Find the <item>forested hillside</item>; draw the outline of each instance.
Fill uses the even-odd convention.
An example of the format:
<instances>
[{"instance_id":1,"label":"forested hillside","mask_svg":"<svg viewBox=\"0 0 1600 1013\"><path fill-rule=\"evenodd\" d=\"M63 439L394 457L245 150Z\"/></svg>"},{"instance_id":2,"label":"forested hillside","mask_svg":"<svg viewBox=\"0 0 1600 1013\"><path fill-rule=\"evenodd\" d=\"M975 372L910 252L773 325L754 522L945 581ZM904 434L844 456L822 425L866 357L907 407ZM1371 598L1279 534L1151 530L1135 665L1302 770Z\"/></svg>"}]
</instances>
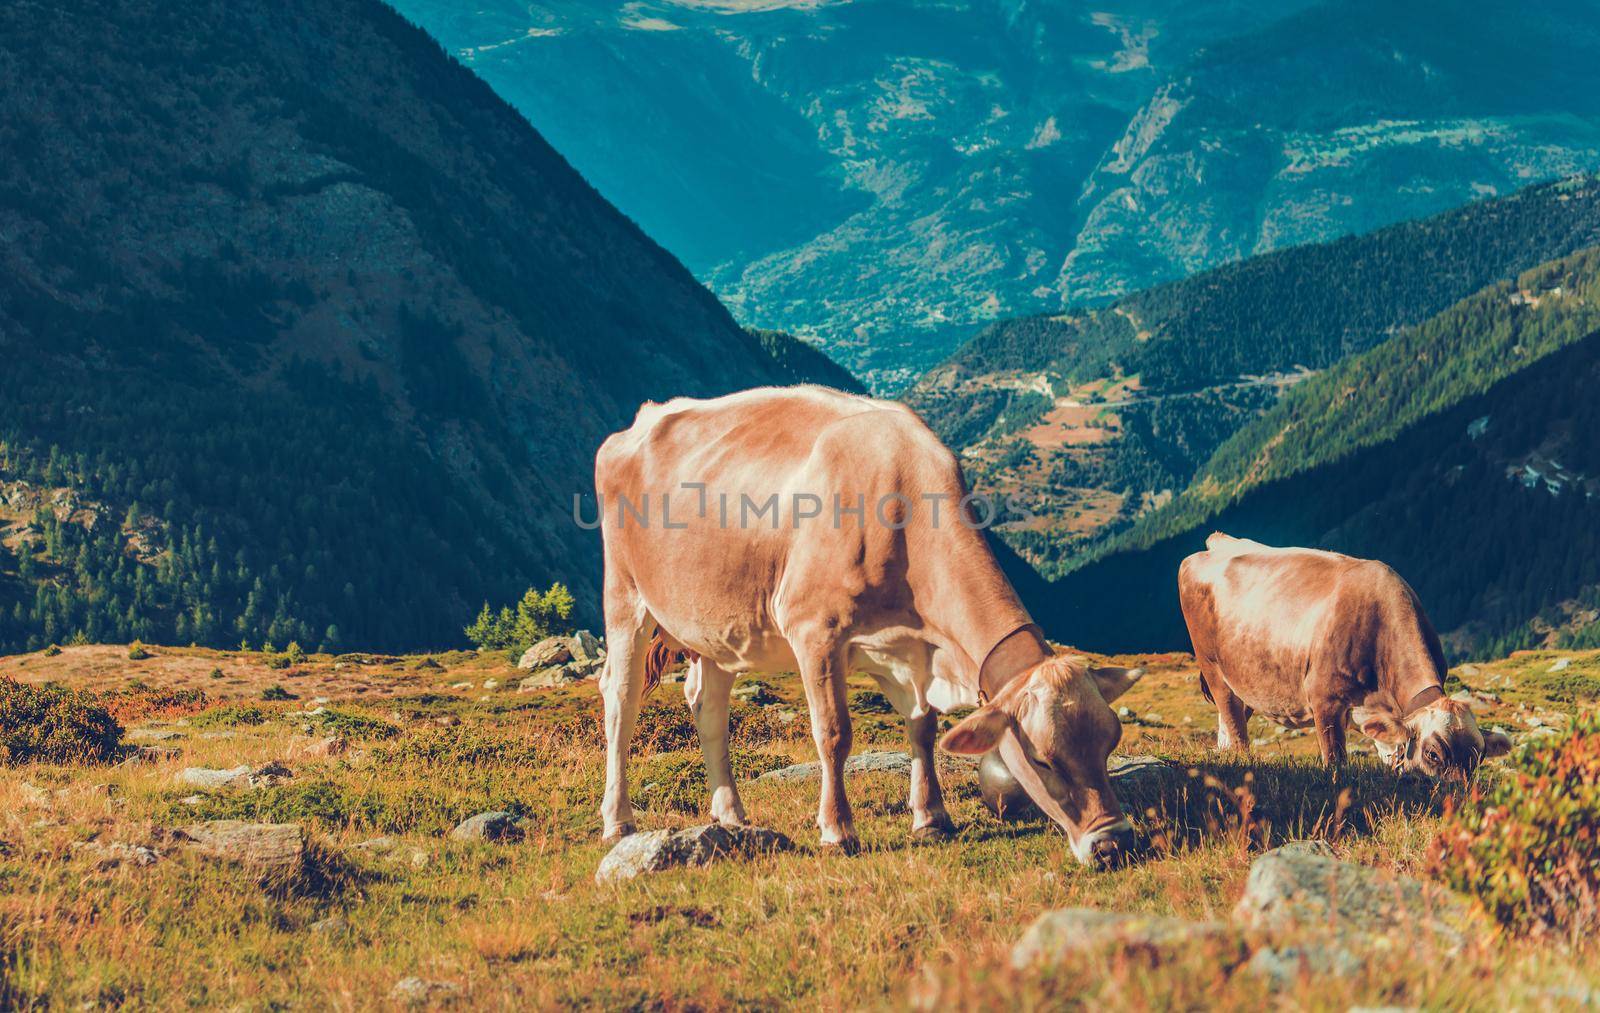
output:
<instances>
[{"instance_id":1,"label":"forested hillside","mask_svg":"<svg viewBox=\"0 0 1600 1013\"><path fill-rule=\"evenodd\" d=\"M1362 355L1354 356L1295 388L1276 406L1225 443L1186 491L1116 541L1112 555L1074 572L1054 587L1055 622L1084 631L1084 645L1105 648L1138 644L1176 647L1185 643L1175 590L1176 565L1214 529L1273 543L1324 547L1389 561L1413 584L1454 650L1481 656L1539 644L1582 646L1600 645L1600 442L1600 249L1590 249L1495 285Z\"/></svg>"},{"instance_id":2,"label":"forested hillside","mask_svg":"<svg viewBox=\"0 0 1600 1013\"><path fill-rule=\"evenodd\" d=\"M1062 572L1188 485L1196 470L1227 439L1312 374L1431 316L1486 285L1600 241L1600 180L1578 177L1366 235L1264 255L1127 297L1102 310L1010 321L990 327L917 385L907 398L966 457L976 485L1022 495L1048 518L1034 528L1007 531L1010 542L1047 573Z\"/></svg>"},{"instance_id":3,"label":"forested hillside","mask_svg":"<svg viewBox=\"0 0 1600 1013\"><path fill-rule=\"evenodd\" d=\"M0 4L0 424L0 651L80 638L391 648L452 644L482 601L510 601L530 585L564 579L593 610L598 541L571 523L572 497L590 487L593 449L646 398L718 393L787 375L682 267L596 194L524 120L429 38L377 0L231 0L38 3Z\"/></svg>"}]
</instances>

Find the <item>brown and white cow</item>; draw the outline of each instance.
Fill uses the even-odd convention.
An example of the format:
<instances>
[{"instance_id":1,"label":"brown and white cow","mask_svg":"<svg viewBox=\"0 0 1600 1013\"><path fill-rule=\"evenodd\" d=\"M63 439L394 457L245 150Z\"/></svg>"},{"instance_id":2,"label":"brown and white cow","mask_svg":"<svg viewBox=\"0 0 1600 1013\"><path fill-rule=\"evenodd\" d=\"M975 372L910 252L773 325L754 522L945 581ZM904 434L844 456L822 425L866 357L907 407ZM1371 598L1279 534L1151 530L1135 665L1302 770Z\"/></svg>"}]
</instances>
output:
<instances>
[{"instance_id":1,"label":"brown and white cow","mask_svg":"<svg viewBox=\"0 0 1600 1013\"><path fill-rule=\"evenodd\" d=\"M1180 600L1201 673L1202 692L1219 708L1218 748L1248 749L1246 723L1253 712L1288 727L1315 725L1325 763L1344 762L1347 718L1374 742L1381 758L1397 769L1434 776L1472 772L1483 758L1508 751L1511 742L1501 731L1481 732L1469 708L1442 693L1447 667L1438 637L1410 586L1386 564L1325 551L1274 547L1217 533L1207 539L1207 550L1184 559L1179 572Z\"/></svg>"},{"instance_id":2,"label":"brown and white cow","mask_svg":"<svg viewBox=\"0 0 1600 1013\"><path fill-rule=\"evenodd\" d=\"M1133 837L1108 781L1107 758L1122 730L1108 703L1132 682L1125 670L1090 670L1074 659L1053 657L998 565L962 501L967 492L956 460L914 413L902 406L816 387L752 390L712 400L681 399L642 406L632 427L607 439L596 458L596 484L603 516L605 612L609 652L601 684L608 747L603 819L607 839L629 834L636 828L626 780L626 759L642 696L670 652L685 651L694 659L686 689L707 764L712 816L725 824L742 824L746 816L727 758L727 720L731 685L738 674L797 670L802 677L823 772L818 820L823 843L853 850L857 840L842 773L853 739L844 683L849 672L870 673L907 721L912 761L910 802L915 833L938 836L950 828L934 767L933 747L940 710L983 704L944 737L946 749L976 755L996 749L1036 803L1065 829L1081 862L1104 865L1128 852Z\"/></svg>"}]
</instances>

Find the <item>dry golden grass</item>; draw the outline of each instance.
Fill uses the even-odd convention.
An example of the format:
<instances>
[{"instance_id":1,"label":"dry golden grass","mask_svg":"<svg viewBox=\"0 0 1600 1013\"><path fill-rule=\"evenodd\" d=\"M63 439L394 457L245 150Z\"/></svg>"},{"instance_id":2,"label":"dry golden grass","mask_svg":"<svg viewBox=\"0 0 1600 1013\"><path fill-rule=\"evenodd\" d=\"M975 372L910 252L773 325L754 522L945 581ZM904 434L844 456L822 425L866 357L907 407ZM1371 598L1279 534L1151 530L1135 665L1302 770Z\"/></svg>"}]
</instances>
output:
<instances>
[{"instance_id":1,"label":"dry golden grass","mask_svg":"<svg viewBox=\"0 0 1600 1013\"><path fill-rule=\"evenodd\" d=\"M1215 725L1185 656L1145 658L1152 674L1121 702L1134 710L1121 751L1180 757L1188 765L1124 800L1158 846L1146 861L1110 874L1079 868L1063 835L1039 823L998 824L979 805L970 766L950 760L943 774L960 837L936 846L912 843L904 778L886 774L851 776L864 852L853 858L815 852L815 783L749 783L743 788L752 819L793 836L802 852L656 876L617 887L596 887L601 776L599 705L591 685L524 695L482 684L515 679L503 659L444 655L437 670L406 658L359 666L316 657L294 674L269 669L256 657L156 648L150 661L111 663L110 648L69 648L58 657L3 660L0 672L85 682L105 691L136 677L151 690L198 685L209 697L204 711L145 716L131 736L179 751L169 760L117 767L17 767L0 777L0 1007L385 1008L396 980L410 976L455 984L468 1007L883 1007L1320 1008L1383 1004L1432 1008L1568 1008L1600 983L1591 952L1573 952L1487 933L1456 959L1419 951L1375 959L1356 977L1309 977L1280 994L1238 969L1241 951L1197 946L1154 962L1133 954L1103 955L1041 974L1011 971L1008 949L1041 911L1071 905L1227 919L1256 849L1302 833L1332 833L1343 856L1408 872L1420 869L1441 800L1358 762L1336 786L1313 762L1311 737L1270 736L1249 762L1207 756ZM266 894L246 872L212 864L166 845L166 829L212 816L298 821L349 868L320 892ZM649 705L633 767L646 829L700 822L698 753L678 686L666 685ZM289 761L296 776L281 787L214 794L192 807L174 776L183 768L279 760L332 719L298 714L325 696L355 748L341 757ZM752 770L813 757L795 680L765 679L781 702L765 709L738 705L735 743ZM1502 697L1486 720L1513 726L1572 712L1542 655L1477 668L1466 682ZM527 816L527 840L505 845L451 842L444 835L457 820L493 808ZM71 846L86 840L152 845L164 855L154 867L102 869ZM859 696L858 749L899 747L900 725ZM1258 822L1241 827L1230 792L1248 785ZM260 691L276 683L300 699L264 704ZM1600 662L1590 656L1569 671L1593 678ZM356 847L383 834L394 839L387 851Z\"/></svg>"}]
</instances>

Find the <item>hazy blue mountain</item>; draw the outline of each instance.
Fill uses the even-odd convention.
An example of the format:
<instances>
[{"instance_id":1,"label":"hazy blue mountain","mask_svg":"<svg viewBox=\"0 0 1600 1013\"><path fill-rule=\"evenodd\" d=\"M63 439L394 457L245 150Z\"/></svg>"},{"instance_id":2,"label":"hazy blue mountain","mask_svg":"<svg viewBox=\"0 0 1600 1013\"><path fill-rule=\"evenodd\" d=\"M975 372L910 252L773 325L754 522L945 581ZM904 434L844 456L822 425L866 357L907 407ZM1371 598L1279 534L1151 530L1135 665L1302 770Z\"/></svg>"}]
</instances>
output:
<instances>
[{"instance_id":1,"label":"hazy blue mountain","mask_svg":"<svg viewBox=\"0 0 1600 1013\"><path fill-rule=\"evenodd\" d=\"M1088 304L1250 254L1371 229L1600 164L1595 93L1578 86L1600 55L1592 4L1563 0L1533 10L1503 0L1249 4L1219 0L1139 0L1108 11L1023 0L636 0L399 0L398 5L517 106L588 179L710 284L742 322L811 338L880 389L904 386L989 320Z\"/></svg>"}]
</instances>

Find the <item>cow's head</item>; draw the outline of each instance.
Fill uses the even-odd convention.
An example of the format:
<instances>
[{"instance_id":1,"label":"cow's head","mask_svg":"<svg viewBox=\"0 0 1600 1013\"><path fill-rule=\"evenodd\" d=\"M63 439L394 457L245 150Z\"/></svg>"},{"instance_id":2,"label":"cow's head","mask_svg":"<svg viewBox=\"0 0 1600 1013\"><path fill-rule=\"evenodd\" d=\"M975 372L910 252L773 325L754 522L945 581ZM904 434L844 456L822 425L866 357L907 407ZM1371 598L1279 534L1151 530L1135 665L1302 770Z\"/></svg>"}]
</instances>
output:
<instances>
[{"instance_id":1,"label":"cow's head","mask_svg":"<svg viewBox=\"0 0 1600 1013\"><path fill-rule=\"evenodd\" d=\"M1133 833L1118 804L1107 773L1107 758L1121 738L1121 724L1109 705L1144 674L1141 669L1091 668L1075 657L1054 657L1038 664L1009 683L997 696L950 730L941 741L945 749L955 753L977 755L996 750L1008 771L1032 802L1066 831L1077 858L1085 864L1100 867L1116 864L1132 852Z\"/></svg>"},{"instance_id":2,"label":"cow's head","mask_svg":"<svg viewBox=\"0 0 1600 1013\"><path fill-rule=\"evenodd\" d=\"M1509 737L1499 730L1481 732L1469 706L1459 701L1442 697L1404 718L1392 710L1382 706L1354 708L1351 713L1352 721L1375 745L1381 760L1397 771L1436 777L1451 775L1470 776L1483 759L1504 754L1512 747Z\"/></svg>"}]
</instances>

